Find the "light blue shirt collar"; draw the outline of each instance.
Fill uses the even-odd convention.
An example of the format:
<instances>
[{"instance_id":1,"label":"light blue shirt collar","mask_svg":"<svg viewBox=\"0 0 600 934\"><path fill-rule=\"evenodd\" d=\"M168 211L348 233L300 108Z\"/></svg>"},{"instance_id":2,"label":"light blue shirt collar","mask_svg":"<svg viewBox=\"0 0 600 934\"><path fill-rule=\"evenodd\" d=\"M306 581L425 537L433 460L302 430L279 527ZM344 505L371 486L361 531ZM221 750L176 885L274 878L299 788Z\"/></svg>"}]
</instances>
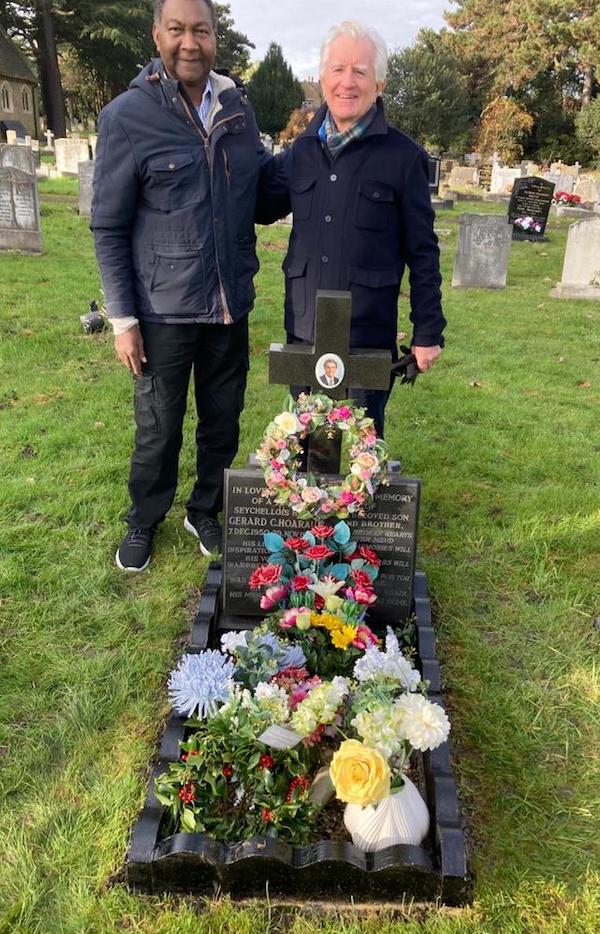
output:
<instances>
[{"instance_id":1,"label":"light blue shirt collar","mask_svg":"<svg viewBox=\"0 0 600 934\"><path fill-rule=\"evenodd\" d=\"M212 103L213 90L210 78L208 76L202 99L199 107L198 108L198 114L202 123L206 128L206 122L211 109Z\"/></svg>"}]
</instances>

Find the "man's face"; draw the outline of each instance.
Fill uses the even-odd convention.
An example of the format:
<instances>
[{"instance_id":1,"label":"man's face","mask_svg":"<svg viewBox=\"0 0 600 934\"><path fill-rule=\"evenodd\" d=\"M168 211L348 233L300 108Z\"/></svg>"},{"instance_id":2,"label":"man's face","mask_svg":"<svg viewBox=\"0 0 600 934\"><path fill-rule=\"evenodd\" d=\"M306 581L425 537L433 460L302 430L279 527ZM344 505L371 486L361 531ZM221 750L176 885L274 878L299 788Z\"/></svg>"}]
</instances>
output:
<instances>
[{"instance_id":1,"label":"man's face","mask_svg":"<svg viewBox=\"0 0 600 934\"><path fill-rule=\"evenodd\" d=\"M375 50L373 45L368 39L355 39L349 36L340 36L331 43L321 78L321 84L324 97L338 129L343 132L354 125L373 105L378 94L384 89L385 81L376 82L374 68Z\"/></svg>"},{"instance_id":2,"label":"man's face","mask_svg":"<svg viewBox=\"0 0 600 934\"><path fill-rule=\"evenodd\" d=\"M187 88L203 88L210 70L214 67L216 52L216 38L210 10L204 0L166 0L159 23L154 23L153 36L158 52L162 59L170 76L177 79Z\"/></svg>"},{"instance_id":3,"label":"man's face","mask_svg":"<svg viewBox=\"0 0 600 934\"><path fill-rule=\"evenodd\" d=\"M326 375L329 379L335 378L337 370L337 364L333 361L327 361L324 367Z\"/></svg>"}]
</instances>

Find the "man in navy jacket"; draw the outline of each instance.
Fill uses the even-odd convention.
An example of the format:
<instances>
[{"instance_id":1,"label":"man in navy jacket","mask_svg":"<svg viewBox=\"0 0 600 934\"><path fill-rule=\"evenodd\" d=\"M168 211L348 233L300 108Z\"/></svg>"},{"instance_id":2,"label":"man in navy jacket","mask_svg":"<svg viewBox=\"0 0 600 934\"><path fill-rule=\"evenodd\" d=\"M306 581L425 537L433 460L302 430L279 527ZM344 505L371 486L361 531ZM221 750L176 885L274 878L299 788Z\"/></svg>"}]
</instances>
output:
<instances>
[{"instance_id":1,"label":"man in navy jacket","mask_svg":"<svg viewBox=\"0 0 600 934\"><path fill-rule=\"evenodd\" d=\"M286 288L285 325L289 342L313 340L317 289L350 290L352 297L351 346L389 349L397 360L397 302L405 264L410 268L411 319L413 326L412 348L420 371L428 371L442 351L445 321L441 307L439 256L429 192L427 154L417 143L387 123L379 94L385 86L387 55L385 44L377 32L352 21L332 28L321 52L321 82L325 103L282 160L286 181L290 189L293 223L288 252L283 264ZM366 406L381 436L389 390L351 391L351 396Z\"/></svg>"},{"instance_id":2,"label":"man in navy jacket","mask_svg":"<svg viewBox=\"0 0 600 934\"><path fill-rule=\"evenodd\" d=\"M116 554L116 565L127 571L142 571L149 565L154 532L170 508L175 494L189 379L193 368L197 414L197 480L187 504L186 529L197 537L204 555L221 549L221 530L216 517L222 506L223 472L236 454L248 363L247 317L254 299L253 277L258 269L254 230L257 184L272 162L260 142L253 112L245 95L230 79L213 72L216 48L213 0L155 0L154 38L160 57L143 70L127 91L108 105L101 114L91 221L109 316L114 329L116 353L133 374L136 435L129 482L131 500L127 533Z\"/></svg>"}]
</instances>

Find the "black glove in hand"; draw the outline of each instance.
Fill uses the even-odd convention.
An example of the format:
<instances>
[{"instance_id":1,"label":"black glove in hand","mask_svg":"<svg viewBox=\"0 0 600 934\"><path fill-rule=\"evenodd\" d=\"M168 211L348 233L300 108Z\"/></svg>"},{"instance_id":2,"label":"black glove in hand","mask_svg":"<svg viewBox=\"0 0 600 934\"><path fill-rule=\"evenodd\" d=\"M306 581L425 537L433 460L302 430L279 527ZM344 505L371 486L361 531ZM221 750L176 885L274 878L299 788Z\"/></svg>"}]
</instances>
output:
<instances>
[{"instance_id":1,"label":"black glove in hand","mask_svg":"<svg viewBox=\"0 0 600 934\"><path fill-rule=\"evenodd\" d=\"M413 384L420 372L417 365L415 356L411 352L410 348L402 345L399 349L403 352L403 356L399 358L396 362L392 364L391 371L394 377L400 378L402 384Z\"/></svg>"}]
</instances>

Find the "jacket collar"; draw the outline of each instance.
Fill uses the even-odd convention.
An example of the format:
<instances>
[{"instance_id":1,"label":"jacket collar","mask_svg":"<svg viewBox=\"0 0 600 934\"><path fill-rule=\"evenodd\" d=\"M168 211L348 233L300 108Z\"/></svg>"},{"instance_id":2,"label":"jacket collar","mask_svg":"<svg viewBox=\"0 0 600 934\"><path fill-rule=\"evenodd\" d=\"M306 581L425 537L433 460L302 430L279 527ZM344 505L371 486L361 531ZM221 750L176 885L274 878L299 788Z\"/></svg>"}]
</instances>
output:
<instances>
[{"instance_id":1,"label":"jacket collar","mask_svg":"<svg viewBox=\"0 0 600 934\"><path fill-rule=\"evenodd\" d=\"M151 61L130 84L130 88L137 87L154 97L158 88L162 93L164 104L173 108L173 98L177 98L180 93L186 97L190 106L195 110L188 96L178 80L170 77L161 59L157 58ZM210 75L214 94L213 103L213 109L219 110L223 109L226 117L229 109L235 105L239 105L239 93L233 80L211 70Z\"/></svg>"},{"instance_id":2,"label":"jacket collar","mask_svg":"<svg viewBox=\"0 0 600 934\"><path fill-rule=\"evenodd\" d=\"M362 139L376 135L383 135L387 134L389 128L385 116L384 106L381 97L377 97L376 102L377 112L372 122L365 133ZM327 110L327 106L324 102L318 110L313 118L309 123L306 129L301 135L304 137L318 137L318 132L324 120Z\"/></svg>"}]
</instances>

